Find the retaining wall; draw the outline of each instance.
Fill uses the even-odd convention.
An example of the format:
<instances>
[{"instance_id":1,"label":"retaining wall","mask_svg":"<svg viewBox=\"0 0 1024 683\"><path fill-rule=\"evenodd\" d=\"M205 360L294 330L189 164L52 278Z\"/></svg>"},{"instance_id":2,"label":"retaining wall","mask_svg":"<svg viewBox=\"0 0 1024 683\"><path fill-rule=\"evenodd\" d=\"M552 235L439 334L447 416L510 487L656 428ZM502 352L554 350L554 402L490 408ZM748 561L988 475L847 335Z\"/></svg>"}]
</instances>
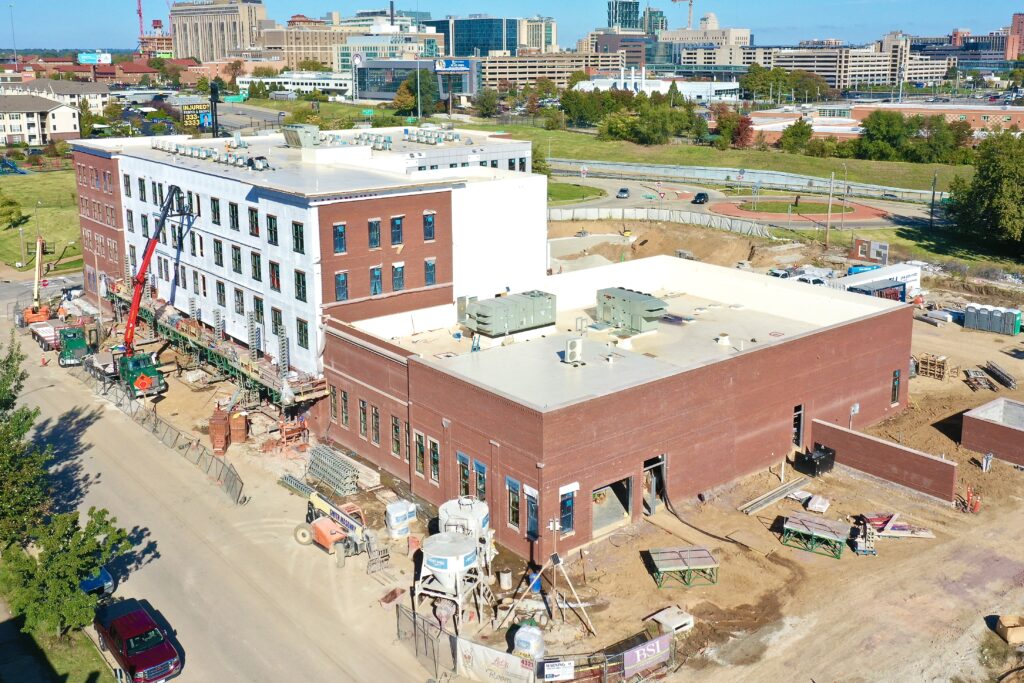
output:
<instances>
[{"instance_id":1,"label":"retaining wall","mask_svg":"<svg viewBox=\"0 0 1024 683\"><path fill-rule=\"evenodd\" d=\"M913 449L841 427L834 424L815 419L812 423L811 441L835 450L838 463L947 502L955 502L958 469L956 462L944 459Z\"/></svg>"}]
</instances>

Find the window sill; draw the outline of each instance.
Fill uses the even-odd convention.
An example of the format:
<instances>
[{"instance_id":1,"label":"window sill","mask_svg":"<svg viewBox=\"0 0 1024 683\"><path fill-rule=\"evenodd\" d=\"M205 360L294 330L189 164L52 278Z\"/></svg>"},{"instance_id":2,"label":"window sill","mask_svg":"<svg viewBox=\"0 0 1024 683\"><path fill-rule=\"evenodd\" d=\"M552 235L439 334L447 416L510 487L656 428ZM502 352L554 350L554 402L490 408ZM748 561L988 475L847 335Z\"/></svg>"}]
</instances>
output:
<instances>
[{"instance_id":1,"label":"window sill","mask_svg":"<svg viewBox=\"0 0 1024 683\"><path fill-rule=\"evenodd\" d=\"M431 478L430 483L435 486L439 488L440 485L439 482L432 479Z\"/></svg>"},{"instance_id":2,"label":"window sill","mask_svg":"<svg viewBox=\"0 0 1024 683\"><path fill-rule=\"evenodd\" d=\"M574 530L560 534L560 539L565 539L573 537L576 533L575 530Z\"/></svg>"},{"instance_id":3,"label":"window sill","mask_svg":"<svg viewBox=\"0 0 1024 683\"><path fill-rule=\"evenodd\" d=\"M521 532L519 527L508 523L506 525L507 528L512 530L516 532L517 534Z\"/></svg>"},{"instance_id":4,"label":"window sill","mask_svg":"<svg viewBox=\"0 0 1024 683\"><path fill-rule=\"evenodd\" d=\"M897 401L890 404L890 408L897 407L901 404Z\"/></svg>"},{"instance_id":5,"label":"window sill","mask_svg":"<svg viewBox=\"0 0 1024 683\"><path fill-rule=\"evenodd\" d=\"M423 473L419 472L415 472L415 475L421 479L425 479L425 477Z\"/></svg>"}]
</instances>

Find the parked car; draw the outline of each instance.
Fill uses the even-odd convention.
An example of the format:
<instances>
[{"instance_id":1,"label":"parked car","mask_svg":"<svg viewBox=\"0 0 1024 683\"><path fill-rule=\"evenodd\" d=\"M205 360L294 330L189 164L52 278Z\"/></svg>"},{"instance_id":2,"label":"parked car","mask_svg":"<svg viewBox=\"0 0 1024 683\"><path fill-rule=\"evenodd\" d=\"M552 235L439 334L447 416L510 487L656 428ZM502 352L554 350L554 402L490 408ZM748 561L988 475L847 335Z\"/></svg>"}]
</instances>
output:
<instances>
[{"instance_id":1,"label":"parked car","mask_svg":"<svg viewBox=\"0 0 1024 683\"><path fill-rule=\"evenodd\" d=\"M891 193L883 193L881 196L882 199L891 200L897 200L901 199L895 194Z\"/></svg>"},{"instance_id":2,"label":"parked car","mask_svg":"<svg viewBox=\"0 0 1024 683\"><path fill-rule=\"evenodd\" d=\"M115 583L112 576L105 566L101 566L97 574L81 581L79 584L80 589L87 594L94 594L102 598L110 596L113 592L115 587Z\"/></svg>"},{"instance_id":3,"label":"parked car","mask_svg":"<svg viewBox=\"0 0 1024 683\"><path fill-rule=\"evenodd\" d=\"M790 270L784 269L770 269L767 274L768 276L783 279L787 279L793 276Z\"/></svg>"},{"instance_id":4,"label":"parked car","mask_svg":"<svg viewBox=\"0 0 1024 683\"><path fill-rule=\"evenodd\" d=\"M813 285L817 285L822 286L826 284L826 282L824 278L818 276L805 274L797 277L797 281Z\"/></svg>"},{"instance_id":5,"label":"parked car","mask_svg":"<svg viewBox=\"0 0 1024 683\"><path fill-rule=\"evenodd\" d=\"M698 192L694 197L691 203L696 204L704 204L708 203L709 199L708 193L704 192Z\"/></svg>"},{"instance_id":6,"label":"parked car","mask_svg":"<svg viewBox=\"0 0 1024 683\"><path fill-rule=\"evenodd\" d=\"M619 189L616 195L616 199L628 199L630 196L630 190L624 187Z\"/></svg>"},{"instance_id":7,"label":"parked car","mask_svg":"<svg viewBox=\"0 0 1024 683\"><path fill-rule=\"evenodd\" d=\"M124 600L101 606L94 621L101 649L108 651L133 683L161 683L179 674L181 670L181 656L170 641L166 632L158 626L153 616L143 604L136 600Z\"/></svg>"}]
</instances>

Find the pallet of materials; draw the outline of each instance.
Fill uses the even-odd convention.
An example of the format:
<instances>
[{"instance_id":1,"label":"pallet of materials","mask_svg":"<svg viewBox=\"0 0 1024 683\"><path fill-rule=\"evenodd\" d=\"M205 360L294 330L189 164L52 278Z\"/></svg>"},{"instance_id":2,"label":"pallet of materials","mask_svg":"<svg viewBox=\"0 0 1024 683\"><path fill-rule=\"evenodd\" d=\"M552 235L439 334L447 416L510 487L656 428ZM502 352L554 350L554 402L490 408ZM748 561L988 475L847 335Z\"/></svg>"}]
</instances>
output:
<instances>
[{"instance_id":1,"label":"pallet of materials","mask_svg":"<svg viewBox=\"0 0 1024 683\"><path fill-rule=\"evenodd\" d=\"M959 373L959 368L953 365L947 357L927 353L923 353L914 358L917 365L917 374L920 376L946 381L952 377L956 377Z\"/></svg>"},{"instance_id":2,"label":"pallet of materials","mask_svg":"<svg viewBox=\"0 0 1024 683\"><path fill-rule=\"evenodd\" d=\"M977 369L968 368L964 369L965 381L972 391L989 390L994 392L998 391L998 387L991 381L985 373Z\"/></svg>"},{"instance_id":3,"label":"pallet of materials","mask_svg":"<svg viewBox=\"0 0 1024 683\"><path fill-rule=\"evenodd\" d=\"M992 361L988 361L984 368L994 379L1004 386L1014 391L1017 386L1015 378L1009 373Z\"/></svg>"},{"instance_id":4,"label":"pallet of materials","mask_svg":"<svg viewBox=\"0 0 1024 683\"><path fill-rule=\"evenodd\" d=\"M874 512L861 514L863 520L877 531L879 537L886 538L922 538L935 539L934 533L928 529L903 522L898 522L901 513L881 512Z\"/></svg>"}]
</instances>

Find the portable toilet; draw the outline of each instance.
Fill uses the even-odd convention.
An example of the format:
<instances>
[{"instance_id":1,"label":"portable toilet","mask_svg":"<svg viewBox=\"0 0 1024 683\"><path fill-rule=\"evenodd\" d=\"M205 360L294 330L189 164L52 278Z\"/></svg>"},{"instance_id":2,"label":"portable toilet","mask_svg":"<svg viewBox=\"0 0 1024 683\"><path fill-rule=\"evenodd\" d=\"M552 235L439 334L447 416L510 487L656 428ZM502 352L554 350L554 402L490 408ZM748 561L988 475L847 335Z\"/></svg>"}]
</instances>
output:
<instances>
[{"instance_id":1,"label":"portable toilet","mask_svg":"<svg viewBox=\"0 0 1024 683\"><path fill-rule=\"evenodd\" d=\"M999 307L994 307L990 314L990 331L1002 334L1004 333L1003 319L1006 309Z\"/></svg>"},{"instance_id":2,"label":"portable toilet","mask_svg":"<svg viewBox=\"0 0 1024 683\"><path fill-rule=\"evenodd\" d=\"M970 329L978 329L979 321L979 306L976 304L967 304L965 312L964 327Z\"/></svg>"}]
</instances>

